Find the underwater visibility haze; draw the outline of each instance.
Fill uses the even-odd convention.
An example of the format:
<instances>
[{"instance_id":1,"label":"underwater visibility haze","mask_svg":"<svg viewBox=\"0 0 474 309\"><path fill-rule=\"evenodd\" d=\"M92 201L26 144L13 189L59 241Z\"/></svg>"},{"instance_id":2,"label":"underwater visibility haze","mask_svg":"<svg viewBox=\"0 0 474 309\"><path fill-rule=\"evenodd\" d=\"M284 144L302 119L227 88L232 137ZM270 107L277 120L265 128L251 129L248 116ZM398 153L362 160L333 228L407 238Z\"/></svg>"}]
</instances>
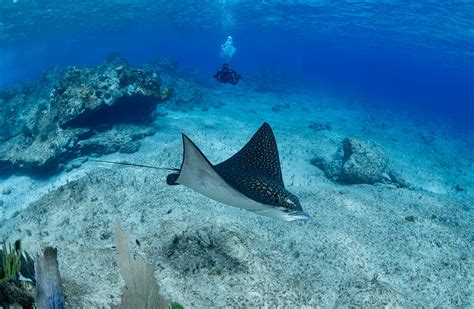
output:
<instances>
[{"instance_id":1,"label":"underwater visibility haze","mask_svg":"<svg viewBox=\"0 0 474 309\"><path fill-rule=\"evenodd\" d=\"M24 307L161 307L165 308L260 307L473 307L474 175L474 1L241 1L237 0L189 1L133 0L87 1L0 0L0 235L4 240L0 253L0 307L17 303Z\"/></svg>"}]
</instances>

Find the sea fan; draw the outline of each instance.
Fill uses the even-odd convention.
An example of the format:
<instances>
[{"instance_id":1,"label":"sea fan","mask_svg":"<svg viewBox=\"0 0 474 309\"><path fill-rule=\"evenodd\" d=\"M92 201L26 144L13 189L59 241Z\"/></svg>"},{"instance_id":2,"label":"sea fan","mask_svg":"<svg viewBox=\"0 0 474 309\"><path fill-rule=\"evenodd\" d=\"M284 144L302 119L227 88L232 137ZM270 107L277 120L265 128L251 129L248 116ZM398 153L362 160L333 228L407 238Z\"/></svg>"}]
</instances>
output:
<instances>
[{"instance_id":1,"label":"sea fan","mask_svg":"<svg viewBox=\"0 0 474 309\"><path fill-rule=\"evenodd\" d=\"M37 279L37 287L36 304L38 308L49 308L60 309L65 307L64 297L61 288L61 281L58 264L57 255L57 249L50 247L46 247L43 252L43 255L37 256L35 263L35 268Z\"/></svg>"},{"instance_id":2,"label":"sea fan","mask_svg":"<svg viewBox=\"0 0 474 309\"><path fill-rule=\"evenodd\" d=\"M122 277L126 284L123 291L122 300L120 307L126 309L147 308L159 308L168 309L171 303L161 295L159 291L159 287L154 276L153 266L130 256L128 246L130 236L127 232L122 230L120 224L115 224L115 240L117 251L117 261Z\"/></svg>"}]
</instances>

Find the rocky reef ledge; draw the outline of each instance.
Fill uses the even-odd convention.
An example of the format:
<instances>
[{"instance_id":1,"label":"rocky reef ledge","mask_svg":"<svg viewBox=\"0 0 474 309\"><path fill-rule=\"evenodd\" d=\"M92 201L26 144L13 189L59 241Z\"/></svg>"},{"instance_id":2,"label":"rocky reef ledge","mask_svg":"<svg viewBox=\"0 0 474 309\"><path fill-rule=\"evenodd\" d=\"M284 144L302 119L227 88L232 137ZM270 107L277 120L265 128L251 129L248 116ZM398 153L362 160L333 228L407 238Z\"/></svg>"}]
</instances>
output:
<instances>
[{"instance_id":1,"label":"rocky reef ledge","mask_svg":"<svg viewBox=\"0 0 474 309\"><path fill-rule=\"evenodd\" d=\"M62 169L68 160L93 153L104 154L120 151L125 152L136 152L140 145L139 139L154 133L148 125L153 119L153 112L156 105L169 99L171 95L171 89L162 85L158 72L150 67L138 67L130 65L126 61L120 62L115 61L92 67L80 68L75 67L51 69L35 82L18 86L0 93L0 174L8 174L19 171L38 173L53 173Z\"/></svg>"}]
</instances>

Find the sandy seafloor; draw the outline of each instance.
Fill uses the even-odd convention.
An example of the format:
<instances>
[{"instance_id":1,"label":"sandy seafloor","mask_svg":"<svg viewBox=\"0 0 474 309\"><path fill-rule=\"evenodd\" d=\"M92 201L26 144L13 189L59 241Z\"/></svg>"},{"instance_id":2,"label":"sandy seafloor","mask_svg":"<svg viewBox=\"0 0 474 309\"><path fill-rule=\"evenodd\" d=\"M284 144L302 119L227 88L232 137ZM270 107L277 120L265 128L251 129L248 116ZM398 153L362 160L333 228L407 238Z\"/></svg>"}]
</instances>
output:
<instances>
[{"instance_id":1,"label":"sandy seafloor","mask_svg":"<svg viewBox=\"0 0 474 309\"><path fill-rule=\"evenodd\" d=\"M139 152L132 154L113 154L101 158L111 160L122 160L159 166L179 167L182 149L180 132L185 132L215 164L222 161L240 149L265 120L272 125L279 147L285 185L297 196L312 219L305 222L279 222L215 202L184 187L165 185L166 172L88 162L68 173L64 172L46 181L17 175L1 181L0 190L11 187L12 193L0 196L4 203L0 210L0 236L12 241L21 238L25 249L34 253L49 244L58 248L60 269L68 307L108 307L119 302L123 283L116 264L113 240L113 223L118 222L141 243L132 247L133 253L155 265L155 275L165 295L189 308L236 307L331 307L335 306L474 307L473 285L474 211L474 145L467 134L452 134L448 124L421 122L393 111L370 108L360 102L349 103L327 95L284 94L248 92L242 88L223 87L209 92L210 101L187 111L169 109L167 104L159 105L159 112L166 115L155 120L156 134L143 140ZM391 167L401 172L414 188L406 189L387 184L365 185L346 185L330 181L310 161L315 155L332 154L342 139L349 136L370 140L380 144L389 157ZM307 126L313 122L328 123L333 129L316 132ZM457 184L465 191L458 192L455 188Z\"/></svg>"}]
</instances>

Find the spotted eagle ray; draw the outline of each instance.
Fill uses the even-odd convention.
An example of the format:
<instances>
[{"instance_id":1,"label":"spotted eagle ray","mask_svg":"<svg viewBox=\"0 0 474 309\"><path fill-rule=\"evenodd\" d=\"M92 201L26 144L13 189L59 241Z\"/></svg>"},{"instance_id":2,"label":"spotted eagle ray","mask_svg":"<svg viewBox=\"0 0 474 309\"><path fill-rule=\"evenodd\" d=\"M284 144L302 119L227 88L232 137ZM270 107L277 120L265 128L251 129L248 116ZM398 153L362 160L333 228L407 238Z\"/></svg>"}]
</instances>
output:
<instances>
[{"instance_id":1,"label":"spotted eagle ray","mask_svg":"<svg viewBox=\"0 0 474 309\"><path fill-rule=\"evenodd\" d=\"M214 200L234 207L241 208L260 215L283 221L306 220L310 218L303 210L297 197L286 189L283 181L277 145L273 132L269 124L265 122L257 131L246 145L238 152L228 159L216 165L212 164L201 151L186 135L182 133L183 143L183 159L180 169L155 167L124 162L116 162L100 160L95 161L169 170L175 171L167 176L167 184L172 185L180 184L192 189Z\"/></svg>"}]
</instances>

